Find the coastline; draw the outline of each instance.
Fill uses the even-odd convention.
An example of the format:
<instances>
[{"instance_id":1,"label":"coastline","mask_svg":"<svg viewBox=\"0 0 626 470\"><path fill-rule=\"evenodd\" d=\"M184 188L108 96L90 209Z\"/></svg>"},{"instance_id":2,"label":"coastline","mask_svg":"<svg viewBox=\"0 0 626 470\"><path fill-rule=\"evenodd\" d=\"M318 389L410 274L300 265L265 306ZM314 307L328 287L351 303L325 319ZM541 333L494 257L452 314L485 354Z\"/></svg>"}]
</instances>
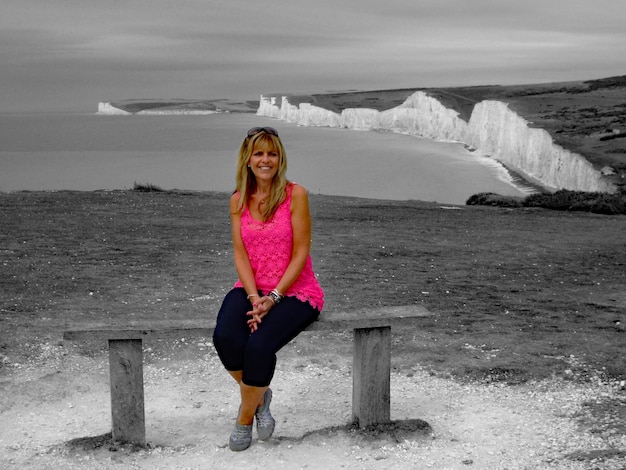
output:
<instances>
[{"instance_id":1,"label":"coastline","mask_svg":"<svg viewBox=\"0 0 626 470\"><path fill-rule=\"evenodd\" d=\"M343 119L346 112L350 115L363 115L364 123L355 124L355 128L376 129L376 125L367 122L375 112L382 115L394 109L406 111L408 99L420 94L440 106L448 115L445 119L455 119L452 115L457 114L461 128L469 122L477 107L490 108L485 112L498 115L496 122L516 120L515 131L492 129L487 135L459 138L460 134L450 139L448 135L425 135L442 141L450 140L467 142L514 171L518 181L520 174L534 186L538 184L545 190L568 189L582 191L614 192L626 184L626 152L619 137L626 134L626 127L618 102L626 98L626 76L594 80L505 86L490 86L335 92L305 95L275 95L272 99L261 96L259 103L221 101L231 107L225 107L226 112L255 112L259 115L295 122L300 125L313 126L323 125L352 127L354 124L337 124L337 119ZM147 109L162 109L166 112L186 112L192 108L217 109L216 101L188 101L178 105L168 101L150 100L129 100L110 104L123 113L135 113ZM513 143L501 140L492 145L495 133L520 135L520 142ZM545 140L531 153L538 153L528 160L527 142ZM562 162L571 162L571 168L563 175ZM489 103L501 103L501 109L493 108ZM389 129L384 125L380 125L381 130ZM478 127L486 126L479 122ZM279 105L279 96L283 103Z\"/></svg>"},{"instance_id":2,"label":"coastline","mask_svg":"<svg viewBox=\"0 0 626 470\"><path fill-rule=\"evenodd\" d=\"M615 193L625 180L626 172L608 166L598 169L582 155L568 150L557 143L546 130L531 126L529 121L511 109L508 103L487 99L474 104L469 121L462 120L457 111L447 107L424 91L418 91L408 96L399 106L381 111L370 108L343 108L340 113L297 99L298 105L293 104L290 97L261 96L257 115L268 117L309 127L324 127L369 130L413 135L444 142L449 141L462 142L506 166L514 168L532 182L540 184L545 190L552 191L563 189L578 191Z\"/></svg>"}]
</instances>

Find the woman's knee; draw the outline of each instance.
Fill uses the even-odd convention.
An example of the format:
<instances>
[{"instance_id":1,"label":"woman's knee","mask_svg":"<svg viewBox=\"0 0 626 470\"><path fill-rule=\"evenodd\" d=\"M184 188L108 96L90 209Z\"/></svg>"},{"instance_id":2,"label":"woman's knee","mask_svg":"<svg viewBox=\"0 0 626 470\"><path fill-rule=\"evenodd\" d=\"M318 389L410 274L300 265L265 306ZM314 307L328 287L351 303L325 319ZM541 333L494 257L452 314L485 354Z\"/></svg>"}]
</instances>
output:
<instances>
[{"instance_id":1,"label":"woman's knee","mask_svg":"<svg viewBox=\"0 0 626 470\"><path fill-rule=\"evenodd\" d=\"M213 336L215 342L221 343L230 341L234 341L239 344L246 342L249 331L246 321L246 314L248 307L246 304L245 291L242 289L232 289L226 296L218 313L216 324Z\"/></svg>"},{"instance_id":2,"label":"woman's knee","mask_svg":"<svg viewBox=\"0 0 626 470\"><path fill-rule=\"evenodd\" d=\"M247 300L243 289L236 288L230 291L226 296L219 311L213 335L213 343L218 354L222 362L227 370L240 370L243 366L243 361L244 353L249 334L249 330L246 323Z\"/></svg>"},{"instance_id":3,"label":"woman's knee","mask_svg":"<svg viewBox=\"0 0 626 470\"><path fill-rule=\"evenodd\" d=\"M239 370L243 369L244 359L245 343L238 340L238 338L225 334L221 334L216 330L213 336L213 343L219 358L227 370Z\"/></svg>"},{"instance_id":4,"label":"woman's knee","mask_svg":"<svg viewBox=\"0 0 626 470\"><path fill-rule=\"evenodd\" d=\"M269 386L275 371L277 358L273 352L263 348L257 348L247 346L244 358L244 363L242 380L244 384L252 386L261 387Z\"/></svg>"}]
</instances>

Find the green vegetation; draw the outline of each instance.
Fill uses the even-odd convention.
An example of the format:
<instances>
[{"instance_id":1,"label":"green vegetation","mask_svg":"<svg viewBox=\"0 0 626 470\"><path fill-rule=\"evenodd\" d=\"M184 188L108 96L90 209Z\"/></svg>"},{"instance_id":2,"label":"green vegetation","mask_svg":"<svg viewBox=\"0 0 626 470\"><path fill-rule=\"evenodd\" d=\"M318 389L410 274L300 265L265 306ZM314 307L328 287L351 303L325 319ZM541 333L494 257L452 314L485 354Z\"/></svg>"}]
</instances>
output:
<instances>
[{"instance_id":1,"label":"green vegetation","mask_svg":"<svg viewBox=\"0 0 626 470\"><path fill-rule=\"evenodd\" d=\"M466 201L466 205L483 205L505 207L535 207L565 211L579 211L611 215L626 214L626 195L623 191L613 194L597 192L588 192L564 190L560 190L554 193L540 193L521 198L510 197L487 192L473 195Z\"/></svg>"},{"instance_id":2,"label":"green vegetation","mask_svg":"<svg viewBox=\"0 0 626 470\"><path fill-rule=\"evenodd\" d=\"M164 192L164 190L160 187L156 185L150 184L151 183L146 184L134 182L133 190L139 192Z\"/></svg>"},{"instance_id":3,"label":"green vegetation","mask_svg":"<svg viewBox=\"0 0 626 470\"><path fill-rule=\"evenodd\" d=\"M483 192L471 196L466 202L467 205L482 205L487 206L510 207L522 207L523 198L508 196L503 196L495 193L487 192Z\"/></svg>"}]
</instances>

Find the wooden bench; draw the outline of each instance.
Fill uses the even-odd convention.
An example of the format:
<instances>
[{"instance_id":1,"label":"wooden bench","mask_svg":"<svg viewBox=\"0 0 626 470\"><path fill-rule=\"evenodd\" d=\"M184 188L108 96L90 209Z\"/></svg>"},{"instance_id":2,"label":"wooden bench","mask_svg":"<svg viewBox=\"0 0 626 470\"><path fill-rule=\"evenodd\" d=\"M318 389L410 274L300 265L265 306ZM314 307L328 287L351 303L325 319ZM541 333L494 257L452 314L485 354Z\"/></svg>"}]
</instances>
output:
<instances>
[{"instance_id":1,"label":"wooden bench","mask_svg":"<svg viewBox=\"0 0 626 470\"><path fill-rule=\"evenodd\" d=\"M391 326L396 325L405 325L408 320L432 315L420 306L379 309L373 312L349 313L322 313L319 320L308 327L306 331L340 331L353 330L354 339L353 352L353 377L352 414L354 422L362 428L374 424L390 422ZM112 436L115 441L134 444L142 447L146 446L143 373L143 339L171 338L195 336L212 337L213 327L206 324L187 323L183 325L160 323L147 327L134 325L126 328L99 326L71 329L64 332L63 340L78 341L108 341L109 351L110 384L112 423Z\"/></svg>"}]
</instances>

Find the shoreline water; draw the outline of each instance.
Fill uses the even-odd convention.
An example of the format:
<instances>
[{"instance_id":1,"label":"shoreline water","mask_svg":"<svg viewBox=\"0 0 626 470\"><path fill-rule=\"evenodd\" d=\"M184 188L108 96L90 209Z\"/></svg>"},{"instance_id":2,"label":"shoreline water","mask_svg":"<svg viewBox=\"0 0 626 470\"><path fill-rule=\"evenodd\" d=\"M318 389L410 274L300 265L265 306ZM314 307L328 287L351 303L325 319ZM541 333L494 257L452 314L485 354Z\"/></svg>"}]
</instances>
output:
<instances>
[{"instance_id":1,"label":"shoreline water","mask_svg":"<svg viewBox=\"0 0 626 470\"><path fill-rule=\"evenodd\" d=\"M0 191L39 190L97 190L130 189L135 182L170 189L228 192L234 187L234 164L242 130L259 125L271 125L279 128L287 148L289 163L288 177L306 187L311 193L381 199L435 201L445 203L463 204L471 195L480 192L493 192L525 197L527 192L502 165L487 157L474 154L458 143L442 143L396 134L304 127L254 115L229 113L204 116L115 116L78 114L65 116L45 115L11 117L0 116L0 160L3 170L0 180Z\"/></svg>"}]
</instances>

